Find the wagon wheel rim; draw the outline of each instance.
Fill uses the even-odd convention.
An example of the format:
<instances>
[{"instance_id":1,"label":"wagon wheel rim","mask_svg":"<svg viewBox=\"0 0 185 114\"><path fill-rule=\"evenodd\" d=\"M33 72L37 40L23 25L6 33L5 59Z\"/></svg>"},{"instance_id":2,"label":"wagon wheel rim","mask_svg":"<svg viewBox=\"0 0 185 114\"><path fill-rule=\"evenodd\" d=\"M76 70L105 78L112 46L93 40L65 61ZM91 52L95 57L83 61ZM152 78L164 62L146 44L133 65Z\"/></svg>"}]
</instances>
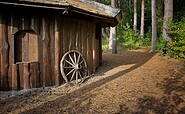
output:
<instances>
[{"instance_id":1,"label":"wagon wheel rim","mask_svg":"<svg viewBox=\"0 0 185 114\"><path fill-rule=\"evenodd\" d=\"M75 50L71 50L73 51L70 51L64 54L64 55L61 60L60 65L61 73L65 81L65 82L70 83L68 82L74 83L75 81L75 84L81 84L85 79L87 75L87 64L82 54L79 52Z\"/></svg>"}]
</instances>

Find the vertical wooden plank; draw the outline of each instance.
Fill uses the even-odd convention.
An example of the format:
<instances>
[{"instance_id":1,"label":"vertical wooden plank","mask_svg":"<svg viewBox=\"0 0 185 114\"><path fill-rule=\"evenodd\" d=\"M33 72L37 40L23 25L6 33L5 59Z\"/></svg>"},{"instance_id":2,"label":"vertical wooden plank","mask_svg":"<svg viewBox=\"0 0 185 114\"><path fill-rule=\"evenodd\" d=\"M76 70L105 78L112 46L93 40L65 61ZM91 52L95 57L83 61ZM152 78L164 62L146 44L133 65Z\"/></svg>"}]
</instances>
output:
<instances>
[{"instance_id":1,"label":"vertical wooden plank","mask_svg":"<svg viewBox=\"0 0 185 114\"><path fill-rule=\"evenodd\" d=\"M63 32L62 37L63 35L63 42L62 40L63 46L63 53L67 53L65 52L69 51L70 45L70 30L71 26L70 28L70 22L71 22L70 18L66 17L65 16L62 22L63 24L62 30Z\"/></svg>"},{"instance_id":2,"label":"vertical wooden plank","mask_svg":"<svg viewBox=\"0 0 185 114\"><path fill-rule=\"evenodd\" d=\"M1 30L2 26L1 28L2 20L3 17L0 15L0 92L2 89L2 85L3 79L1 71L2 67L1 65L2 63L1 59L2 57L2 32L4 31Z\"/></svg>"},{"instance_id":3,"label":"vertical wooden plank","mask_svg":"<svg viewBox=\"0 0 185 114\"><path fill-rule=\"evenodd\" d=\"M11 15L11 34L13 35L18 31L19 27L20 20L18 16L16 15Z\"/></svg>"},{"instance_id":4,"label":"vertical wooden plank","mask_svg":"<svg viewBox=\"0 0 185 114\"><path fill-rule=\"evenodd\" d=\"M12 33L13 29L12 31L13 25L13 15L11 15L8 20L8 36L9 50L9 64L8 75L8 79L10 90L12 87L12 64L14 64L14 35Z\"/></svg>"},{"instance_id":5,"label":"vertical wooden plank","mask_svg":"<svg viewBox=\"0 0 185 114\"><path fill-rule=\"evenodd\" d=\"M1 16L0 17L0 31L1 31L0 35L0 39L1 41L2 39L1 44L2 42L0 50L1 56L1 86L2 90L7 90L9 89L8 84L8 73L9 59L8 44L7 31L7 27L5 17Z\"/></svg>"},{"instance_id":6,"label":"vertical wooden plank","mask_svg":"<svg viewBox=\"0 0 185 114\"><path fill-rule=\"evenodd\" d=\"M97 51L98 53L97 54L98 60L97 58L98 62L98 66L101 65L102 65L102 43L101 39L102 41L101 36L102 30L101 23L97 22L96 25L96 33L97 47L98 47Z\"/></svg>"},{"instance_id":7,"label":"vertical wooden plank","mask_svg":"<svg viewBox=\"0 0 185 114\"><path fill-rule=\"evenodd\" d=\"M46 54L47 49L46 51L47 48L46 46L47 46L46 42L47 43L46 28L46 26L45 23L46 25L45 19L43 16L42 21L42 34L43 48L43 59L42 57L43 63L43 85L45 88L46 84L47 76L46 78L47 73L46 75L47 71L47 70L46 66L47 67L46 63L47 65Z\"/></svg>"},{"instance_id":8,"label":"vertical wooden plank","mask_svg":"<svg viewBox=\"0 0 185 114\"><path fill-rule=\"evenodd\" d=\"M34 42L35 44L34 40L34 36L30 33L28 35L28 54L27 52L28 56L27 54L28 58L28 61L26 62L30 61L34 61L34 57L35 51L37 51L36 47L34 47Z\"/></svg>"},{"instance_id":9,"label":"vertical wooden plank","mask_svg":"<svg viewBox=\"0 0 185 114\"><path fill-rule=\"evenodd\" d=\"M30 77L29 67L29 63L24 63L23 66L24 71L23 72L23 89L29 89L30 87L30 83L29 85L30 79L29 81Z\"/></svg>"},{"instance_id":10,"label":"vertical wooden plank","mask_svg":"<svg viewBox=\"0 0 185 114\"><path fill-rule=\"evenodd\" d=\"M34 75L36 80L35 83L36 81L35 87L40 87L41 86L40 75L40 71L39 62L35 62L34 65Z\"/></svg>"},{"instance_id":11,"label":"vertical wooden plank","mask_svg":"<svg viewBox=\"0 0 185 114\"><path fill-rule=\"evenodd\" d=\"M28 56L29 48L28 49L29 45L29 33L26 33L24 37L23 39L22 37L22 62L28 62L29 60Z\"/></svg>"},{"instance_id":12,"label":"vertical wooden plank","mask_svg":"<svg viewBox=\"0 0 185 114\"><path fill-rule=\"evenodd\" d=\"M50 85L51 81L50 79L49 81L49 77L48 74L49 70L47 66L48 62L48 54L49 42L50 44L49 39L49 34L48 36L49 32L49 24L48 19L46 22L46 17L43 17L42 20L42 35L43 49L43 85L44 87L48 85Z\"/></svg>"},{"instance_id":13,"label":"vertical wooden plank","mask_svg":"<svg viewBox=\"0 0 185 114\"><path fill-rule=\"evenodd\" d=\"M69 34L69 46L68 50L74 50L74 46L75 34L74 34L75 20L71 18L70 18L68 22L67 30L69 31L65 31L69 33L68 36Z\"/></svg>"},{"instance_id":14,"label":"vertical wooden plank","mask_svg":"<svg viewBox=\"0 0 185 114\"><path fill-rule=\"evenodd\" d=\"M79 51L80 52L78 45L78 42L80 30L79 31L80 20L77 20L76 23L76 31L75 29L76 33L75 44L75 49Z\"/></svg>"},{"instance_id":15,"label":"vertical wooden plank","mask_svg":"<svg viewBox=\"0 0 185 114\"><path fill-rule=\"evenodd\" d=\"M99 53L102 52L99 48L99 41L102 41L100 40L101 38L101 31L102 27L101 29L101 23L97 22L95 26L95 32L96 46L96 69L99 65L99 61L100 57L99 59Z\"/></svg>"},{"instance_id":16,"label":"vertical wooden plank","mask_svg":"<svg viewBox=\"0 0 185 114\"><path fill-rule=\"evenodd\" d=\"M13 18L14 20L13 15L11 15L10 19L8 25L9 23L8 30L8 37L10 46L9 59L10 64L14 64L14 41L13 28L14 28L13 25L14 27L13 21L14 23Z\"/></svg>"},{"instance_id":17,"label":"vertical wooden plank","mask_svg":"<svg viewBox=\"0 0 185 114\"><path fill-rule=\"evenodd\" d=\"M33 39L33 45L34 49L33 58L34 61L38 61L38 35L36 34L34 34L32 35Z\"/></svg>"},{"instance_id":18,"label":"vertical wooden plank","mask_svg":"<svg viewBox=\"0 0 185 114\"><path fill-rule=\"evenodd\" d=\"M34 30L38 35L39 33L39 25L38 27L39 23L39 20L37 16L33 16L32 18L31 16L31 21L30 26L31 30Z\"/></svg>"},{"instance_id":19,"label":"vertical wooden plank","mask_svg":"<svg viewBox=\"0 0 185 114\"><path fill-rule=\"evenodd\" d=\"M43 37L43 33L42 30L43 32L42 28L43 30L42 25L42 18L37 18L39 17L35 18L40 21L37 22L40 22L40 25L34 25L37 26L38 26L40 33L40 35L38 35L38 57L39 61L40 65L39 63L40 75L39 74L40 78L40 86L45 86L43 85L44 83L43 78L44 80L43 71L43 42L42 41ZM40 29L39 27L40 26Z\"/></svg>"},{"instance_id":20,"label":"vertical wooden plank","mask_svg":"<svg viewBox=\"0 0 185 114\"><path fill-rule=\"evenodd\" d=\"M65 53L67 49L66 50L67 41L67 37L66 39L67 34L66 36L67 32L65 34L66 26L66 17L64 17L62 22L61 22L63 26L62 27L62 41L63 51L63 55Z\"/></svg>"},{"instance_id":21,"label":"vertical wooden plank","mask_svg":"<svg viewBox=\"0 0 185 114\"><path fill-rule=\"evenodd\" d=\"M80 19L78 22L78 29L77 27L78 32L77 45L79 52L83 53L82 52L82 41L81 43L82 39L82 31L83 31L81 27L82 23L82 21Z\"/></svg>"},{"instance_id":22,"label":"vertical wooden plank","mask_svg":"<svg viewBox=\"0 0 185 114\"><path fill-rule=\"evenodd\" d=\"M86 21L83 20L82 25L82 52L85 59L87 62L87 31L88 33L87 25Z\"/></svg>"},{"instance_id":23,"label":"vertical wooden plank","mask_svg":"<svg viewBox=\"0 0 185 114\"><path fill-rule=\"evenodd\" d=\"M19 28L20 27L19 29L22 30L29 30L30 26L29 28L30 17L28 15L22 14L20 21L21 26L20 24Z\"/></svg>"},{"instance_id":24,"label":"vertical wooden plank","mask_svg":"<svg viewBox=\"0 0 185 114\"><path fill-rule=\"evenodd\" d=\"M49 83L51 85L55 85L55 74L54 76L55 72L54 70L55 66L55 18L49 18L49 41L48 56L48 71L47 69L48 73ZM54 15L53 17L55 17Z\"/></svg>"},{"instance_id":25,"label":"vertical wooden plank","mask_svg":"<svg viewBox=\"0 0 185 114\"><path fill-rule=\"evenodd\" d=\"M92 57L93 57L92 50L92 23L91 22L87 22L88 26L86 27L90 29L88 29L87 38L87 61L90 75L91 73L92 75L93 70L93 66L92 62L93 64Z\"/></svg>"},{"instance_id":26,"label":"vertical wooden plank","mask_svg":"<svg viewBox=\"0 0 185 114\"><path fill-rule=\"evenodd\" d=\"M13 64L12 67L12 90L18 90L18 69L17 64Z\"/></svg>"},{"instance_id":27,"label":"vertical wooden plank","mask_svg":"<svg viewBox=\"0 0 185 114\"><path fill-rule=\"evenodd\" d=\"M59 29L60 31L59 26L59 21L60 21L57 17L56 15L55 20L55 64L54 68L55 80L55 85L57 85L58 87L59 83L59 70L60 56L60 43L59 36L60 38L59 33Z\"/></svg>"},{"instance_id":28,"label":"vertical wooden plank","mask_svg":"<svg viewBox=\"0 0 185 114\"><path fill-rule=\"evenodd\" d=\"M40 73L39 66L39 62L31 62L30 65L30 79L29 84L30 82L30 88L33 88L40 87L41 83L40 85Z\"/></svg>"},{"instance_id":29,"label":"vertical wooden plank","mask_svg":"<svg viewBox=\"0 0 185 114\"><path fill-rule=\"evenodd\" d=\"M93 63L93 72L95 72L96 68L96 58L97 60L96 55L96 45L95 32L96 26L95 28L95 24L93 21L92 32L92 51L93 55L92 53L93 57L92 55Z\"/></svg>"},{"instance_id":30,"label":"vertical wooden plank","mask_svg":"<svg viewBox=\"0 0 185 114\"><path fill-rule=\"evenodd\" d=\"M63 43L64 35L63 36L64 23L63 24L64 19L62 15L61 17L60 15L59 20L61 20L63 21L60 21L59 30L60 38L59 36L60 42L59 41L60 45L59 43L60 47L60 55L59 53L60 59L61 59L64 53L63 49L64 47Z\"/></svg>"},{"instance_id":31,"label":"vertical wooden plank","mask_svg":"<svg viewBox=\"0 0 185 114\"><path fill-rule=\"evenodd\" d=\"M8 71L8 82L9 90L13 89L12 88L12 65L14 64L9 64Z\"/></svg>"},{"instance_id":32,"label":"vertical wooden plank","mask_svg":"<svg viewBox=\"0 0 185 114\"><path fill-rule=\"evenodd\" d=\"M21 27L18 29L22 30L25 30L25 17L23 15L20 20L20 24L22 24L18 27Z\"/></svg>"},{"instance_id":33,"label":"vertical wooden plank","mask_svg":"<svg viewBox=\"0 0 185 114\"><path fill-rule=\"evenodd\" d=\"M100 34L99 43L99 65L102 65L102 39ZM102 33L101 30L100 28L100 33Z\"/></svg>"},{"instance_id":34,"label":"vertical wooden plank","mask_svg":"<svg viewBox=\"0 0 185 114\"><path fill-rule=\"evenodd\" d=\"M34 72L34 63L31 62L29 68L30 66L29 72L30 70L30 78L29 81L30 79L29 84L30 82L30 88L35 88L36 86L36 76Z\"/></svg>"},{"instance_id":35,"label":"vertical wooden plank","mask_svg":"<svg viewBox=\"0 0 185 114\"><path fill-rule=\"evenodd\" d=\"M96 69L99 65L99 51L100 53L99 46L99 39L96 39Z\"/></svg>"},{"instance_id":36,"label":"vertical wooden plank","mask_svg":"<svg viewBox=\"0 0 185 114\"><path fill-rule=\"evenodd\" d=\"M73 48L74 50L78 50L79 52L78 47L78 42L77 42L79 35L78 37L80 30L78 30L78 26L79 20L77 19L73 19L76 21L74 21L73 34L74 32L73 37Z\"/></svg>"},{"instance_id":37,"label":"vertical wooden plank","mask_svg":"<svg viewBox=\"0 0 185 114\"><path fill-rule=\"evenodd\" d=\"M24 76L24 68L23 63L19 63L17 64L18 66L18 89L24 89L24 78L23 80Z\"/></svg>"}]
</instances>

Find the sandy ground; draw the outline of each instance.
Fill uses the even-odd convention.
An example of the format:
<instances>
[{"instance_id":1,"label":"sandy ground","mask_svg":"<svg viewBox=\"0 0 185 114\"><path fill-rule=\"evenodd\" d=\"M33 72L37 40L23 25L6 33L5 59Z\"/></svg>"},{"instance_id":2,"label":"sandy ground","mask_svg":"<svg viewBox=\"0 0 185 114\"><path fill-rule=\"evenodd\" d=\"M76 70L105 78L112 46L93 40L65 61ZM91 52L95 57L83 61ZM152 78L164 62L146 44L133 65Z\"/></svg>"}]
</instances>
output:
<instances>
[{"instance_id":1,"label":"sandy ground","mask_svg":"<svg viewBox=\"0 0 185 114\"><path fill-rule=\"evenodd\" d=\"M97 72L93 75L80 86L70 86L65 84L58 87L43 89L42 88L29 91L13 96L5 96L0 98L0 113L4 114L6 113L10 113L14 114L19 113L29 114L44 113L52 114L56 113L67 114L185 114L185 64L183 60L178 60L166 57L161 56L156 53L149 53L149 47L144 49L135 50L127 51L121 51L117 54L113 55L109 52L104 52L103 57L103 65L97 69Z\"/></svg>"}]
</instances>

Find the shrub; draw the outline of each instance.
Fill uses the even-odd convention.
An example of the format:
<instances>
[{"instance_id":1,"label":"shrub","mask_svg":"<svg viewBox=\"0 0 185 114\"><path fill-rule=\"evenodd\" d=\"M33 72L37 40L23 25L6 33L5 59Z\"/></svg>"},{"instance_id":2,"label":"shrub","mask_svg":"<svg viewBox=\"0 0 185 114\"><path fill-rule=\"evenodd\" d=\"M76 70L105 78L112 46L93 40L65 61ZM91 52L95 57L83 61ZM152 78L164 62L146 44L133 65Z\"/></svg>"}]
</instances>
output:
<instances>
[{"instance_id":1,"label":"shrub","mask_svg":"<svg viewBox=\"0 0 185 114\"><path fill-rule=\"evenodd\" d=\"M131 49L136 49L140 47L141 47L142 44L141 39L138 32L136 32L132 29L131 28L129 24L128 23L125 25L123 25L122 30L119 30L120 34L119 32L117 37L118 45L120 45L124 47L124 48Z\"/></svg>"},{"instance_id":2,"label":"shrub","mask_svg":"<svg viewBox=\"0 0 185 114\"><path fill-rule=\"evenodd\" d=\"M167 54L167 49L168 51L167 46L167 42L164 38L160 37L156 45L157 49L158 52L164 55L165 54Z\"/></svg>"},{"instance_id":3,"label":"shrub","mask_svg":"<svg viewBox=\"0 0 185 114\"><path fill-rule=\"evenodd\" d=\"M179 22L173 22L171 25L170 35L172 36L172 42L169 43L167 49L168 47L168 55L171 56L175 58L185 58L185 19Z\"/></svg>"},{"instance_id":4,"label":"shrub","mask_svg":"<svg viewBox=\"0 0 185 114\"><path fill-rule=\"evenodd\" d=\"M102 38L102 48L103 50L107 50L109 47L109 40L106 38Z\"/></svg>"},{"instance_id":5,"label":"shrub","mask_svg":"<svg viewBox=\"0 0 185 114\"><path fill-rule=\"evenodd\" d=\"M160 39L158 43L157 44L158 51L163 54L165 54L167 52L168 55L175 58L185 58L185 19L179 22L175 22L171 23L170 28L169 34L172 38L172 42L171 42L167 44L167 41L165 39L161 38Z\"/></svg>"}]
</instances>

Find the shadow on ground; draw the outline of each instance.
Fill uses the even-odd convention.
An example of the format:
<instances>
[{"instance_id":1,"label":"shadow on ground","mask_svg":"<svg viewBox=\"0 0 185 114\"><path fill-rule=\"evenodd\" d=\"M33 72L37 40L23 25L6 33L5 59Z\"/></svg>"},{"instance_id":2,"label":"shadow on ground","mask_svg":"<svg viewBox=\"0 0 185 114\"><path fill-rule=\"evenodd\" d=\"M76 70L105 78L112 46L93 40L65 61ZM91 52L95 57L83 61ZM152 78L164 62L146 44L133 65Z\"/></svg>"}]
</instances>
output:
<instances>
[{"instance_id":1,"label":"shadow on ground","mask_svg":"<svg viewBox=\"0 0 185 114\"><path fill-rule=\"evenodd\" d=\"M137 99L137 104L138 106L137 111L132 111L134 110L129 109L129 107L125 104L120 105L120 111L116 113L119 114L146 114L150 113L161 114L185 114L185 74L181 72L174 71L170 71L172 72L172 75L167 78L166 78L161 82L156 85L158 87L163 90L164 94L162 97L163 98L156 98L152 96L145 96L142 98Z\"/></svg>"}]
</instances>

